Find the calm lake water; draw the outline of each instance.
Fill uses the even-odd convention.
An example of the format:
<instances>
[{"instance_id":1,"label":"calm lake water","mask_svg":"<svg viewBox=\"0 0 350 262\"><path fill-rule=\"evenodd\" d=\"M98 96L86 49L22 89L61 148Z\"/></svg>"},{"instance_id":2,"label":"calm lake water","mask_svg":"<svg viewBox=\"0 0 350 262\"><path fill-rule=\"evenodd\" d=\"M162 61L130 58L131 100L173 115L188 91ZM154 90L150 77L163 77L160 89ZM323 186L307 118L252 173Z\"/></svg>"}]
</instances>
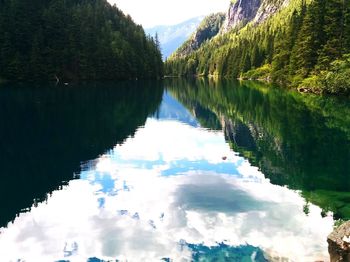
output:
<instances>
[{"instance_id":1,"label":"calm lake water","mask_svg":"<svg viewBox=\"0 0 350 262\"><path fill-rule=\"evenodd\" d=\"M329 261L326 239L337 219L350 219L350 100L320 97L289 92L253 82L213 82L202 80L185 81L176 79L159 82L132 82L84 84L57 87L48 85L9 85L0 87L0 158L1 172L0 195L2 202L0 209L0 261L65 261L298 261Z\"/></svg>"}]
</instances>

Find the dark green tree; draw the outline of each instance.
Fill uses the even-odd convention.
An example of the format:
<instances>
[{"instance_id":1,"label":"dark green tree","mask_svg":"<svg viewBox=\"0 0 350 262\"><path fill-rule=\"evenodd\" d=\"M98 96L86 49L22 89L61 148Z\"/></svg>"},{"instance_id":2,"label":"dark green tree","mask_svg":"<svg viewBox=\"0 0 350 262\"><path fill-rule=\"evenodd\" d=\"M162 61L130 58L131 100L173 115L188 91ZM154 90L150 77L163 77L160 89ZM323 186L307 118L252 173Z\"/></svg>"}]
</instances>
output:
<instances>
[{"instance_id":1,"label":"dark green tree","mask_svg":"<svg viewBox=\"0 0 350 262\"><path fill-rule=\"evenodd\" d=\"M125 16L116 6L112 6L105 0L35 0L31 1L13 0L2 0L0 7L0 62L1 68L0 77L11 80L31 80L40 79L53 80L57 77L61 79L118 79L157 78L163 75L163 65L159 48L153 39L147 38L142 27L134 23L130 16Z\"/></svg>"}]
</instances>

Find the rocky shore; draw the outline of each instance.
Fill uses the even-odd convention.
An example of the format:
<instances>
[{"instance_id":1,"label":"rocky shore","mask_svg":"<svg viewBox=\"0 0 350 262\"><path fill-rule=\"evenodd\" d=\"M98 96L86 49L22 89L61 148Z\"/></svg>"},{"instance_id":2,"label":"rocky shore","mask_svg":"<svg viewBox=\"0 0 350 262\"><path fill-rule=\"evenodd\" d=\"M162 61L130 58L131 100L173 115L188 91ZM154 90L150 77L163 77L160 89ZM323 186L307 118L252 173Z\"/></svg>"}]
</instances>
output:
<instances>
[{"instance_id":1,"label":"rocky shore","mask_svg":"<svg viewBox=\"0 0 350 262\"><path fill-rule=\"evenodd\" d=\"M329 245L329 249L330 259L331 262L350 262L350 221L348 221L343 224L337 228L329 235L327 240Z\"/></svg>"}]
</instances>

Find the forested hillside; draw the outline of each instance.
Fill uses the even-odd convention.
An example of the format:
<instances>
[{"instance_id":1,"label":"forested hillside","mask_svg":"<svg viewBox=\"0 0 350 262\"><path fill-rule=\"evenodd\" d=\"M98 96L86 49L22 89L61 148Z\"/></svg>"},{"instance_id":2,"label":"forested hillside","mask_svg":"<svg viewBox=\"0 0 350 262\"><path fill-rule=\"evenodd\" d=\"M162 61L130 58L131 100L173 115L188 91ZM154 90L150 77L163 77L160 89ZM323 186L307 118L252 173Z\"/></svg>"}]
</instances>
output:
<instances>
[{"instance_id":1,"label":"forested hillside","mask_svg":"<svg viewBox=\"0 0 350 262\"><path fill-rule=\"evenodd\" d=\"M162 76L162 62L158 43L152 38L146 36L142 27L135 24L129 16L125 16L117 7L111 5L105 0L34 0L30 1L16 0L0 0L0 78L10 80L27 80L38 79L42 80L61 79L118 79L151 78Z\"/></svg>"},{"instance_id":2,"label":"forested hillside","mask_svg":"<svg viewBox=\"0 0 350 262\"><path fill-rule=\"evenodd\" d=\"M196 31L192 34L190 38L181 45L176 51L175 56L185 56L190 54L194 51L198 49L206 41L212 39L216 35L217 35L219 31L223 24L225 17L224 13L215 13L217 14L212 14L204 18L202 22L199 25Z\"/></svg>"},{"instance_id":3,"label":"forested hillside","mask_svg":"<svg viewBox=\"0 0 350 262\"><path fill-rule=\"evenodd\" d=\"M350 0L291 0L287 1L261 0L260 8L250 22L242 28L233 26L228 33L219 34L209 42L205 44L198 50L184 57L174 56L166 62L166 75L212 75L233 78L261 79L270 80L286 86L298 87L302 90L319 93L350 93ZM236 16L229 11L228 15L234 20ZM239 5L238 1L233 1L231 5ZM252 2L252 6L256 1L248 0L244 3ZM274 8L275 3L279 3L278 8ZM258 20L263 16L265 21ZM244 6L237 10L241 11Z\"/></svg>"}]
</instances>

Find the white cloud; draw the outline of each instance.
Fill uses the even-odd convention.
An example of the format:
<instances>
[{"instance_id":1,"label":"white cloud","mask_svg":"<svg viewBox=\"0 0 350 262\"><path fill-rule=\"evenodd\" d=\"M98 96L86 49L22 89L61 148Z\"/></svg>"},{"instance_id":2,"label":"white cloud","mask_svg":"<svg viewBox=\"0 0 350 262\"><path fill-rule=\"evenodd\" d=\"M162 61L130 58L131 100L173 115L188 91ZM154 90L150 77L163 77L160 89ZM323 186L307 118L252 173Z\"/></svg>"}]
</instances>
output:
<instances>
[{"instance_id":1,"label":"white cloud","mask_svg":"<svg viewBox=\"0 0 350 262\"><path fill-rule=\"evenodd\" d=\"M226 144L222 132L208 131L203 132L203 130L173 121L158 121L154 119L148 119L146 124L148 128L142 128L137 131L137 135L133 138L129 139L125 144L117 146L115 150L122 160L139 160L156 161L161 157L165 162L169 162L184 159L194 161L204 159L212 163L226 162L221 158L230 156L231 160L237 161L240 158L232 152L228 146L217 146ZM166 145L167 150L164 149L164 145Z\"/></svg>"},{"instance_id":2,"label":"white cloud","mask_svg":"<svg viewBox=\"0 0 350 262\"><path fill-rule=\"evenodd\" d=\"M226 11L229 5L229 0L179 0L175 1L163 0L108 0L112 4L116 4L119 9L126 13L131 15L135 22L141 24L145 27L149 27L157 25L167 25L179 23L191 18L212 13Z\"/></svg>"},{"instance_id":3,"label":"white cloud","mask_svg":"<svg viewBox=\"0 0 350 262\"><path fill-rule=\"evenodd\" d=\"M170 257L177 261L190 258L191 250L186 246L183 250L180 244L183 240L189 243L211 246L223 243L234 246L248 244L257 246L275 256L287 257L292 261L319 261L328 259L326 236L332 229L333 221L332 217L322 218L320 208L310 205L310 212L308 216L303 213L304 200L299 194L284 187L273 185L254 167L230 151L221 133L204 130L169 121L158 121L151 119L136 134L122 145L96 160L96 166L81 174L82 179L73 181L63 190L54 192L47 203L41 203L30 212L20 215L11 226L2 230L0 237L0 256L3 261L16 261L19 257L28 262L53 261L60 259L75 261L86 261L89 256L107 260L116 259L134 261L158 261L164 257ZM229 160L223 161L221 155L226 154ZM230 166L228 172L218 167ZM194 171L190 168L200 162ZM168 171L173 175L163 175Z\"/></svg>"}]
</instances>

